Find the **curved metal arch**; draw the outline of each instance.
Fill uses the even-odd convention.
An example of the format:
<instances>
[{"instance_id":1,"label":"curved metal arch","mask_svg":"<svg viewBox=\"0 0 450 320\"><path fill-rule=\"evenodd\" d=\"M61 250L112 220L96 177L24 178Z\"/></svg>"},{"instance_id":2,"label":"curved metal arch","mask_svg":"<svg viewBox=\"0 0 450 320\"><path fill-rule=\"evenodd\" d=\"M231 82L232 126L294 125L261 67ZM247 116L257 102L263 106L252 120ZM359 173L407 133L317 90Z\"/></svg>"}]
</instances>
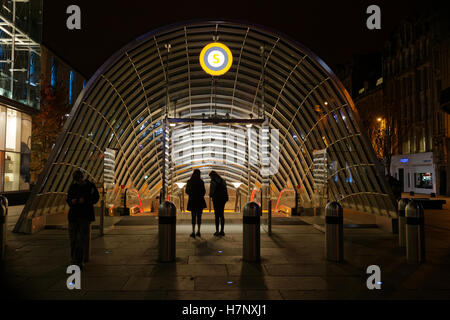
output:
<instances>
[{"instance_id":1,"label":"curved metal arch","mask_svg":"<svg viewBox=\"0 0 450 320\"><path fill-rule=\"evenodd\" d=\"M68 147L84 144L75 137L89 140L84 130L92 130L96 135L90 142L101 150L116 145L120 146L117 183L133 185L148 194L156 193L162 168L159 162L163 155L159 145L162 120L164 116L166 81L169 80L168 92L180 101L177 112L183 112L183 116L199 115L215 105L224 113L227 109L231 117L242 117L255 112L261 103L263 80L260 65L262 60L265 69L264 80L265 97L263 113L268 120L271 128L280 130L280 172L273 177L275 188L281 188L287 178L294 184L301 185L310 198L312 191L312 151L317 148L329 148L331 159L339 164L339 171L329 173L331 177L339 177L337 184L332 182L330 196L350 207L370 207L379 214L395 216L395 207L389 187L379 173L379 165L360 125L359 116L348 93L329 67L311 51L290 37L268 28L239 21L195 20L170 25L150 32L136 39L117 52L99 68L78 97L54 149L23 211L15 230L18 231L25 220L49 211L45 207L49 204L62 207L61 198L49 200L52 194L65 192L67 190L49 190L48 184L57 181L54 188L67 188L70 181L56 169L58 163L66 163L83 168L82 159L90 154L86 150L68 160ZM202 71L198 62L198 54L203 45L211 41L214 32L229 46L236 58L230 71L211 85L211 78ZM234 179L246 175L245 169L235 166L227 171L227 167L215 162L211 165ZM87 166L96 181L101 181L100 161L94 161ZM183 163L177 178L185 179L190 169L197 167L199 163ZM358 183L348 185L339 178L347 175L347 169L359 179ZM256 183L261 179L252 165L251 179ZM166 57L163 46L172 42L172 52ZM265 47L264 56L260 55L260 46ZM165 63L167 57L171 67L167 70ZM151 182L143 175L153 177ZM85 119L88 114L94 119Z\"/></svg>"}]
</instances>

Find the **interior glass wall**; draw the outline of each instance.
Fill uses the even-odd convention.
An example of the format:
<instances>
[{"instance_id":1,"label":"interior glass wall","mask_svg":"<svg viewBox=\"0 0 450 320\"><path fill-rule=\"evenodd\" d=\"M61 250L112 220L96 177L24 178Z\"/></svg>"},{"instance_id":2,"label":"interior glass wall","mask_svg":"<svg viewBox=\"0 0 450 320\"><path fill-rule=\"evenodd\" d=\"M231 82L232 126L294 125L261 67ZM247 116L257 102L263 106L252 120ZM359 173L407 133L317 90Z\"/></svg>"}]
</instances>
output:
<instances>
[{"instance_id":1,"label":"interior glass wall","mask_svg":"<svg viewBox=\"0 0 450 320\"><path fill-rule=\"evenodd\" d=\"M31 116L2 106L0 106L0 191L5 192L29 190L30 174L31 131Z\"/></svg>"}]
</instances>

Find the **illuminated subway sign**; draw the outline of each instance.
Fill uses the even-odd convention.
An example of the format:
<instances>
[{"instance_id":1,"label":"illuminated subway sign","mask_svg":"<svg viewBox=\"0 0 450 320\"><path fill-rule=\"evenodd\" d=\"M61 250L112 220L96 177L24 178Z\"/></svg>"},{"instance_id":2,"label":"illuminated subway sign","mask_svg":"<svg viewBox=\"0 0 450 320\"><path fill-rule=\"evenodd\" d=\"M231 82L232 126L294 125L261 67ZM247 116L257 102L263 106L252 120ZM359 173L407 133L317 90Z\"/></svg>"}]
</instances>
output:
<instances>
[{"instance_id":1,"label":"illuminated subway sign","mask_svg":"<svg viewBox=\"0 0 450 320\"><path fill-rule=\"evenodd\" d=\"M225 45L216 41L205 46L202 50L200 54L200 64L203 70L207 73L213 76L219 76L225 74L230 68L233 62L232 54L229 48Z\"/></svg>"}]
</instances>

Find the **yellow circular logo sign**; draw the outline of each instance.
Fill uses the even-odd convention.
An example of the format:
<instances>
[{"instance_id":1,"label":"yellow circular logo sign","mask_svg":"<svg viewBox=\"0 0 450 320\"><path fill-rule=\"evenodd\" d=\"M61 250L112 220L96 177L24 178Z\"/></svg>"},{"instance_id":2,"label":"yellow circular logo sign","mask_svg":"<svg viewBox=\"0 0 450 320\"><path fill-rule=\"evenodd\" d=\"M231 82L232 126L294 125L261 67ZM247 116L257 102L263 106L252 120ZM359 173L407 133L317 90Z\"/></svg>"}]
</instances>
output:
<instances>
[{"instance_id":1,"label":"yellow circular logo sign","mask_svg":"<svg viewBox=\"0 0 450 320\"><path fill-rule=\"evenodd\" d=\"M221 43L215 42L207 45L203 48L200 54L200 63L203 70L207 73L214 76L219 76L225 74L230 68L232 64L233 60L232 54L229 48L225 45Z\"/></svg>"}]
</instances>

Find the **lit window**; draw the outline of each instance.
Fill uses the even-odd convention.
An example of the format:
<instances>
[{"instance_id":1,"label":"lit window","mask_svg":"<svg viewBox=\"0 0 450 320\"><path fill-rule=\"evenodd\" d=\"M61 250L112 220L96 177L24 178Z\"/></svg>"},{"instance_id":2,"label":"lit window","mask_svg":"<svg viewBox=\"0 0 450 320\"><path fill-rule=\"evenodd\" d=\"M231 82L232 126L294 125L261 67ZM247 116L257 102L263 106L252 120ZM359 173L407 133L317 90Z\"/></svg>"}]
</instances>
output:
<instances>
[{"instance_id":1,"label":"lit window","mask_svg":"<svg viewBox=\"0 0 450 320\"><path fill-rule=\"evenodd\" d=\"M69 87L69 104L72 104L73 100L73 91L75 78L75 74L72 69L70 72Z\"/></svg>"},{"instance_id":2,"label":"lit window","mask_svg":"<svg viewBox=\"0 0 450 320\"><path fill-rule=\"evenodd\" d=\"M51 81L50 83L52 88L55 88L57 84L57 66L54 56L51 61Z\"/></svg>"},{"instance_id":3,"label":"lit window","mask_svg":"<svg viewBox=\"0 0 450 320\"><path fill-rule=\"evenodd\" d=\"M21 115L19 112L9 109L7 111L6 140L6 150L11 151L20 152L20 139L21 119Z\"/></svg>"},{"instance_id":4,"label":"lit window","mask_svg":"<svg viewBox=\"0 0 450 320\"><path fill-rule=\"evenodd\" d=\"M3 57L3 48L4 47L0 46L0 60L4 60ZM3 39L4 38L3 33L2 29L1 31L0 29L0 39ZM0 62L0 70L3 66L3 62Z\"/></svg>"},{"instance_id":5,"label":"lit window","mask_svg":"<svg viewBox=\"0 0 450 320\"><path fill-rule=\"evenodd\" d=\"M35 79L36 77L36 57L34 53L31 53L30 60L29 80L30 85L35 86L37 86Z\"/></svg>"}]
</instances>

